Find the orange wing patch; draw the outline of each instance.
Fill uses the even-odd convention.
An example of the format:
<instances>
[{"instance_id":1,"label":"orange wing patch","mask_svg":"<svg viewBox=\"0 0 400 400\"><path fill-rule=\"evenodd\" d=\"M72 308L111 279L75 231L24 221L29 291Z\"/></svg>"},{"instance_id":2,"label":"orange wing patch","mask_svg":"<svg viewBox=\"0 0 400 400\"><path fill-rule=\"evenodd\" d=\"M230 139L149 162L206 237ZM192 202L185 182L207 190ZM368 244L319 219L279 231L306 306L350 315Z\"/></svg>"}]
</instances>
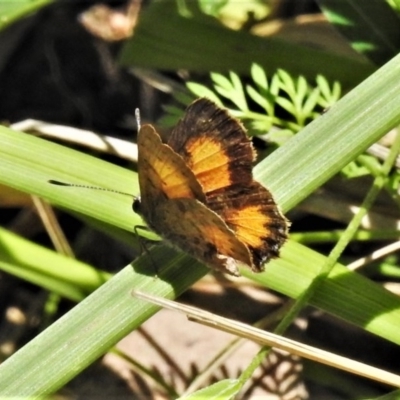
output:
<instances>
[{"instance_id":1,"label":"orange wing patch","mask_svg":"<svg viewBox=\"0 0 400 400\"><path fill-rule=\"evenodd\" d=\"M189 140L186 145L186 150L189 155L190 156L186 158L191 161L189 166L202 186L207 188L207 191L214 190L230 185L230 179L229 166L230 160L227 154L222 151L221 144L211 137L206 136L198 138Z\"/></svg>"},{"instance_id":2,"label":"orange wing patch","mask_svg":"<svg viewBox=\"0 0 400 400\"><path fill-rule=\"evenodd\" d=\"M266 232L266 227L271 224L271 219L268 215L264 215L264 210L262 206L250 206L237 210L230 209L226 219L228 225L232 226L238 237L249 246L253 247L258 247L262 245L263 237ZM267 234L270 234L270 230L267 230Z\"/></svg>"},{"instance_id":3,"label":"orange wing patch","mask_svg":"<svg viewBox=\"0 0 400 400\"><path fill-rule=\"evenodd\" d=\"M221 189L237 184L246 184L252 182L252 164L255 158L255 154L250 141L245 133L243 126L226 112L207 99L199 99L190 105L187 109L184 117L171 132L168 143L174 151L180 154L201 184L204 192L206 193Z\"/></svg>"},{"instance_id":4,"label":"orange wing patch","mask_svg":"<svg viewBox=\"0 0 400 400\"><path fill-rule=\"evenodd\" d=\"M196 198L204 202L204 194L200 184L195 177L193 173L187 166L183 159L168 146L162 143L160 137L151 125L146 125L141 128L138 136L139 162L139 180L141 196L146 202L154 202L156 198L160 196L170 198Z\"/></svg>"},{"instance_id":5,"label":"orange wing patch","mask_svg":"<svg viewBox=\"0 0 400 400\"><path fill-rule=\"evenodd\" d=\"M272 258L278 256L280 248L287 238L288 222L279 210L269 191L253 179L252 168L255 153L242 125L223 110L207 99L199 99L188 107L183 118L172 131L167 144L163 143L154 128L148 125L141 127L138 137L139 159L138 165L141 200L135 200L134 209L141 213L150 228L179 248L211 267L238 276L237 261L249 265L254 272L263 271L263 264Z\"/></svg>"},{"instance_id":6,"label":"orange wing patch","mask_svg":"<svg viewBox=\"0 0 400 400\"><path fill-rule=\"evenodd\" d=\"M209 207L219 214L242 242L248 247L252 255L253 262L251 266L254 271L259 271L263 270L263 264L269 261L270 259L278 256L280 248L286 240L288 227L289 224L276 205L270 193L262 185L254 180L251 185L245 188L240 188L234 187L224 192L220 193L214 192L208 196L208 203Z\"/></svg>"}]
</instances>

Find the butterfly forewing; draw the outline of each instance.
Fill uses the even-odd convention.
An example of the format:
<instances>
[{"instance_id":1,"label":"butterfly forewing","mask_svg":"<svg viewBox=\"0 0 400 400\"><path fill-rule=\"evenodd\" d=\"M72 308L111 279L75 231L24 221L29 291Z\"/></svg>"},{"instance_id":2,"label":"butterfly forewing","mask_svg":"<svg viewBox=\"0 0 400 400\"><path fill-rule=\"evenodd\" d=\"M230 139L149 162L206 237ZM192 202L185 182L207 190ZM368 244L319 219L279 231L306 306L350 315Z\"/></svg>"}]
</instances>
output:
<instances>
[{"instance_id":1,"label":"butterfly forewing","mask_svg":"<svg viewBox=\"0 0 400 400\"><path fill-rule=\"evenodd\" d=\"M144 125L140 130L138 136L138 150L139 156L138 167L141 198L144 207L145 204L153 205L159 201L158 198L196 198L203 202L205 197L201 186L191 171L181 157L168 146L162 143L160 137L151 125Z\"/></svg>"},{"instance_id":2,"label":"butterfly forewing","mask_svg":"<svg viewBox=\"0 0 400 400\"><path fill-rule=\"evenodd\" d=\"M230 116L225 110L219 108L213 103L206 99L199 99L189 106L183 118L173 130L168 140L169 145L180 154L201 184L205 193L224 188L239 183L246 184L252 180L252 165L254 157L254 153L251 143L245 133L241 124Z\"/></svg>"}]
</instances>

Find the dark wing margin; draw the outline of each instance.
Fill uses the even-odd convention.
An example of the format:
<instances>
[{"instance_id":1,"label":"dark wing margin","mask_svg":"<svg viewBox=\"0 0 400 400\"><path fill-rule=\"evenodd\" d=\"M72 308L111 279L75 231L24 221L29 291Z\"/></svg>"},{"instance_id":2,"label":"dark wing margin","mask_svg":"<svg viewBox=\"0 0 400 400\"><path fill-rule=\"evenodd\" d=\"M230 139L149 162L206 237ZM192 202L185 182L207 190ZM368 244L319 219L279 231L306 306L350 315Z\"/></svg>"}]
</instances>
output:
<instances>
[{"instance_id":1,"label":"dark wing margin","mask_svg":"<svg viewBox=\"0 0 400 400\"><path fill-rule=\"evenodd\" d=\"M169 136L168 145L176 152L180 154L201 184L205 193L236 184L246 184L252 180L252 166L255 155L252 145L243 127L239 121L229 115L227 111L220 108L210 100L204 98L200 98L187 107L184 117L178 123Z\"/></svg>"},{"instance_id":2,"label":"dark wing margin","mask_svg":"<svg viewBox=\"0 0 400 400\"><path fill-rule=\"evenodd\" d=\"M282 214L269 191L256 181L252 181L250 185L243 187L232 187L224 191L218 191L208 194L207 199L207 205L214 211L223 218L229 227L234 231L237 236L249 249L252 256L253 265L252 267L253 271L258 272L263 271L263 264L273 258L278 257L280 248L287 239L289 222Z\"/></svg>"}]
</instances>

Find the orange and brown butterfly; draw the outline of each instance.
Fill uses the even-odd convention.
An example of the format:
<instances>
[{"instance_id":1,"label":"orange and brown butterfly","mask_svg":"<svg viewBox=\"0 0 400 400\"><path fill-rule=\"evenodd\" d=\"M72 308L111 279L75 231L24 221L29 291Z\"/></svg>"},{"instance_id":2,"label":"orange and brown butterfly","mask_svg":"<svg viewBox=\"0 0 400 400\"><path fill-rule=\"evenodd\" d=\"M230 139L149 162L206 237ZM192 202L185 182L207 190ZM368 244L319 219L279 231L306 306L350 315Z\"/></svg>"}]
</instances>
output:
<instances>
[{"instance_id":1,"label":"orange and brown butterfly","mask_svg":"<svg viewBox=\"0 0 400 400\"><path fill-rule=\"evenodd\" d=\"M184 116L172 131L167 142L163 143L153 126L145 125L140 128L138 135L138 168L140 191L140 197L135 200L133 205L134 211L140 214L151 229L174 246L185 252L212 268L234 275L239 276L238 262L248 265L254 272L263 272L263 264L278 256L280 248L286 240L289 223L280 211L269 191L252 178L252 164L256 154L242 125L222 109L208 99L200 98L191 104L186 110Z\"/></svg>"}]
</instances>

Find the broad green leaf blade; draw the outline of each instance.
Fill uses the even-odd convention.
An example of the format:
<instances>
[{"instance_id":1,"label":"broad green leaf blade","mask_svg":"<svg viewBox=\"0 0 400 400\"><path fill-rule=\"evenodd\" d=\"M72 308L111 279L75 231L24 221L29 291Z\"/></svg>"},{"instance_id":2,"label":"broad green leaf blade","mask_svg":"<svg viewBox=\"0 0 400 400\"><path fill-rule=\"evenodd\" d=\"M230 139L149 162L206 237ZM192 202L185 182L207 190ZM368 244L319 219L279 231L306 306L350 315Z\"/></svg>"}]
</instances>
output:
<instances>
[{"instance_id":1,"label":"broad green leaf blade","mask_svg":"<svg viewBox=\"0 0 400 400\"><path fill-rule=\"evenodd\" d=\"M377 65L381 65L389 60L398 53L400 33L400 18L386 1L378 0L370 0L361 2L350 0L317 0L326 18L347 38L354 49L363 54L373 61Z\"/></svg>"},{"instance_id":2,"label":"broad green leaf blade","mask_svg":"<svg viewBox=\"0 0 400 400\"><path fill-rule=\"evenodd\" d=\"M0 182L17 189L31 194L35 194L49 200L54 204L122 228L133 233L133 227L138 224L143 224L142 219L132 212L132 206L133 196L138 195L139 189L136 174L126 169L109 164L95 158L48 141L44 140L0 126L0 159ZM58 186L48 183L49 180L56 180L71 183L107 188L126 193L132 193L132 198L115 193Z\"/></svg>"},{"instance_id":3,"label":"broad green leaf blade","mask_svg":"<svg viewBox=\"0 0 400 400\"><path fill-rule=\"evenodd\" d=\"M28 15L53 2L53 0L19 0L9 1L5 0L0 3L0 30L5 28L14 23L23 17Z\"/></svg>"},{"instance_id":4,"label":"broad green leaf blade","mask_svg":"<svg viewBox=\"0 0 400 400\"><path fill-rule=\"evenodd\" d=\"M397 56L345 96L325 113L308 125L292 138L289 143L279 148L266 160L255 167L254 171L256 178L269 187L283 210L287 210L292 208L344 167L366 149L400 123L400 113L395 103L400 101L400 57Z\"/></svg>"},{"instance_id":5,"label":"broad green leaf blade","mask_svg":"<svg viewBox=\"0 0 400 400\"><path fill-rule=\"evenodd\" d=\"M213 384L203 389L197 391L189 395L178 398L181 400L205 400L203 399L227 400L232 399L238 392L242 387L241 383L234 379L224 379Z\"/></svg>"},{"instance_id":6,"label":"broad green leaf blade","mask_svg":"<svg viewBox=\"0 0 400 400\"><path fill-rule=\"evenodd\" d=\"M13 275L19 277L74 301L80 301L110 278L110 274L98 270L88 265L81 262L64 256L31 242L5 230L0 228L0 269Z\"/></svg>"},{"instance_id":7,"label":"broad green leaf blade","mask_svg":"<svg viewBox=\"0 0 400 400\"><path fill-rule=\"evenodd\" d=\"M248 74L252 64L257 63L271 74L279 68L285 69L294 76L301 74L311 81L322 71L329 80L337 80L347 87L355 85L364 79L375 70L374 66L366 61L358 61L319 50L273 38L261 38L245 32L234 31L217 24L215 20L195 11L190 18L180 16L168 1L150 2L142 13L133 38L124 45L121 55L121 60L124 65L167 70L187 69L200 72L219 71L226 72L234 68L235 72L241 74Z\"/></svg>"},{"instance_id":8,"label":"broad green leaf blade","mask_svg":"<svg viewBox=\"0 0 400 400\"><path fill-rule=\"evenodd\" d=\"M398 328L400 321L400 301L399 297L388 291L381 286L358 274L348 270L340 264L336 264L328 280L321 284L310 303L318 308L326 311L395 343L400 344L400 336ZM269 263L264 274L254 274L244 268L240 270L243 275L278 292L293 298L298 298L310 284L325 261L325 257L297 243L290 241L283 248L281 258Z\"/></svg>"},{"instance_id":9,"label":"broad green leaf blade","mask_svg":"<svg viewBox=\"0 0 400 400\"><path fill-rule=\"evenodd\" d=\"M172 298L186 289L207 271L196 262L160 245L150 255L160 267L160 279L153 279L152 261L143 256L133 267L127 267L90 296L86 300L0 366L0 397L16 395L42 396L55 390L85 367L130 330L137 326L156 310L136 302L130 295L130 290L135 289ZM270 188L285 211L303 199L353 158L400 121L399 103L400 91L400 55L349 94L323 116L311 124L256 168L257 177ZM130 204L125 197L110 193L82 193L76 190L62 190L46 183L47 178L93 184L124 191L138 187L133 173L40 139L0 128L0 183L43 196L60 205L129 230L140 221L131 211ZM338 268L313 297L313 304L322 304L327 311L362 325L367 329L400 344L398 329L400 322L400 299L362 277ZM322 257L300 245L290 243L284 247L281 258L270 263L265 274L250 274L252 279L262 280L270 286L295 297L309 286ZM33 371L21 379L20 371L27 369ZM368 298L372 303L372 307L364 307Z\"/></svg>"},{"instance_id":10,"label":"broad green leaf blade","mask_svg":"<svg viewBox=\"0 0 400 400\"><path fill-rule=\"evenodd\" d=\"M6 361L0 367L0 398L42 398L58 389L107 351L112 346L156 312L158 308L133 297L131 293L134 288L163 297L175 297L206 272L205 267L193 266L193 260L176 254L175 250L159 247L150 252L152 260L145 256L133 264L126 267L68 313L54 323L40 335ZM152 261L163 267L157 279L153 275ZM184 269L179 271L176 267L177 260ZM184 273L194 269L191 274Z\"/></svg>"}]
</instances>

